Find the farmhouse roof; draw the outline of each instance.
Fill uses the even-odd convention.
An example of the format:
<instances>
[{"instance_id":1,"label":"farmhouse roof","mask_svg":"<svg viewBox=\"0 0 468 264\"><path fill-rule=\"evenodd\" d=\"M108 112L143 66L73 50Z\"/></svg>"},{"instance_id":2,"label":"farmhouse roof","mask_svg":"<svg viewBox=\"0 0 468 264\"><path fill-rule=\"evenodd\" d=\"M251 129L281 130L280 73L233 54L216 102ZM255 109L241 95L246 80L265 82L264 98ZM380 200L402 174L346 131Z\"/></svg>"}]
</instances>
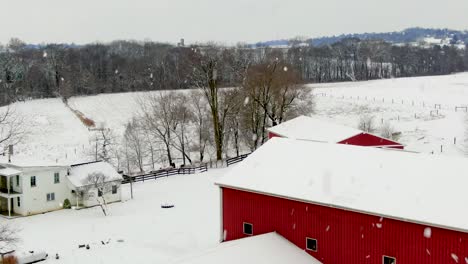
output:
<instances>
[{"instance_id":1,"label":"farmhouse roof","mask_svg":"<svg viewBox=\"0 0 468 264\"><path fill-rule=\"evenodd\" d=\"M9 176L16 175L21 173L21 171L11 168L5 167L0 165L0 175L5 176Z\"/></svg>"},{"instance_id":2,"label":"farmhouse roof","mask_svg":"<svg viewBox=\"0 0 468 264\"><path fill-rule=\"evenodd\" d=\"M468 163L465 158L438 156L440 155L421 154L337 144L300 141L282 138L273 138L216 182L220 186L259 193L369 214L461 231L468 232L468 211L464 209L468 203L466 192L468 184Z\"/></svg>"},{"instance_id":3,"label":"farmhouse roof","mask_svg":"<svg viewBox=\"0 0 468 264\"><path fill-rule=\"evenodd\" d=\"M68 177L71 183L76 187L81 187L86 185L86 179L90 174L95 173L100 173L104 174L107 178L107 182L120 181L124 178L116 170L112 165L107 162L103 161L97 161L99 162L84 163L82 164L72 165L70 170L70 174Z\"/></svg>"}]
</instances>

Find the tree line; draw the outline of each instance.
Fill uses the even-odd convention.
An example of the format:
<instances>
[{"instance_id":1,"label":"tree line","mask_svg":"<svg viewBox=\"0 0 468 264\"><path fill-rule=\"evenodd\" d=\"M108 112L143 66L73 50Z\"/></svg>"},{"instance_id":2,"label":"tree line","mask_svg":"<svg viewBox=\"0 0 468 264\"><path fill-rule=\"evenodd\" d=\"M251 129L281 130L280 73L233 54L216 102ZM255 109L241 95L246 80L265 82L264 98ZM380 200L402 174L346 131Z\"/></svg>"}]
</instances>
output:
<instances>
[{"instance_id":1,"label":"tree line","mask_svg":"<svg viewBox=\"0 0 468 264\"><path fill-rule=\"evenodd\" d=\"M233 47L222 47L214 45L195 45L188 47L179 47L164 43L125 41L115 41L107 44L95 43L80 46L60 44L51 44L40 46L30 46L18 39L13 39L5 46L0 45L0 87L2 91L0 98L0 104L4 104L17 100L25 100L33 98L64 97L121 92L176 89L186 89L196 86L191 77L194 72L191 66L197 57L196 50L206 48L215 49L227 54L220 59L227 65L246 58L253 64L261 63L265 58L273 56L297 69L305 82L328 82L366 80L385 78L448 74L468 70L468 58L467 51L450 46L434 46L430 48L410 45L398 46L379 40L362 40L355 38L347 38L331 45L302 47L293 43L291 48L252 48L246 45L240 45ZM241 81L231 67L224 67L217 72L224 78L218 80L219 86L238 86Z\"/></svg>"}]
</instances>

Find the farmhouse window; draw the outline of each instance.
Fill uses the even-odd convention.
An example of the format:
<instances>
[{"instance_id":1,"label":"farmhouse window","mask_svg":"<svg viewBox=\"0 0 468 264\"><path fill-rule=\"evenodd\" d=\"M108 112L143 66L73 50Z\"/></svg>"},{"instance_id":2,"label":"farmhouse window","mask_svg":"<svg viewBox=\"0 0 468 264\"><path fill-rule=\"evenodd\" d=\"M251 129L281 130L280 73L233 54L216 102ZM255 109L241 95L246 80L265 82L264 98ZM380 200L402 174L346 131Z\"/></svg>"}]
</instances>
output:
<instances>
[{"instance_id":1,"label":"farmhouse window","mask_svg":"<svg viewBox=\"0 0 468 264\"><path fill-rule=\"evenodd\" d=\"M20 179L19 181L19 175L16 175L16 185L19 186Z\"/></svg>"},{"instance_id":2,"label":"farmhouse window","mask_svg":"<svg viewBox=\"0 0 468 264\"><path fill-rule=\"evenodd\" d=\"M114 185L112 187L112 194L116 194L117 192L117 187L118 186Z\"/></svg>"},{"instance_id":3,"label":"farmhouse window","mask_svg":"<svg viewBox=\"0 0 468 264\"><path fill-rule=\"evenodd\" d=\"M31 188L32 187L36 187L36 176L31 176L30 181Z\"/></svg>"},{"instance_id":4,"label":"farmhouse window","mask_svg":"<svg viewBox=\"0 0 468 264\"><path fill-rule=\"evenodd\" d=\"M243 233L247 235L253 235L253 225L249 223L244 222L243 225Z\"/></svg>"},{"instance_id":5,"label":"farmhouse window","mask_svg":"<svg viewBox=\"0 0 468 264\"><path fill-rule=\"evenodd\" d=\"M396 264L396 258L387 256L383 256L383 264Z\"/></svg>"},{"instance_id":6,"label":"farmhouse window","mask_svg":"<svg viewBox=\"0 0 468 264\"><path fill-rule=\"evenodd\" d=\"M54 173L54 182L55 184L60 183L60 177L59 173Z\"/></svg>"},{"instance_id":7,"label":"farmhouse window","mask_svg":"<svg viewBox=\"0 0 468 264\"><path fill-rule=\"evenodd\" d=\"M306 240L306 249L311 251L315 251L316 253L317 249L317 240L312 238L307 237Z\"/></svg>"},{"instance_id":8,"label":"farmhouse window","mask_svg":"<svg viewBox=\"0 0 468 264\"><path fill-rule=\"evenodd\" d=\"M20 197L17 197L17 206L20 207L21 206L21 202Z\"/></svg>"},{"instance_id":9,"label":"farmhouse window","mask_svg":"<svg viewBox=\"0 0 468 264\"><path fill-rule=\"evenodd\" d=\"M103 193L101 189L98 189L98 197L100 197L104 194Z\"/></svg>"},{"instance_id":10,"label":"farmhouse window","mask_svg":"<svg viewBox=\"0 0 468 264\"><path fill-rule=\"evenodd\" d=\"M55 199L55 193L48 193L47 196L47 201L54 201Z\"/></svg>"}]
</instances>

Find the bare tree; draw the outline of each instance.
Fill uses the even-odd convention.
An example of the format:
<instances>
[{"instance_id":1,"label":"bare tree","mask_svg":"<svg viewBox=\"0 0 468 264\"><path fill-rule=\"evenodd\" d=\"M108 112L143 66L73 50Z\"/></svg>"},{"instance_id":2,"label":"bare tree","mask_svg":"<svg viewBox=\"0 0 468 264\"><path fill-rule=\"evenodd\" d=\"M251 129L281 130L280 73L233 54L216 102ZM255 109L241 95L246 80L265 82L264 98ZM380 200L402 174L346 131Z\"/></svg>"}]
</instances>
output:
<instances>
[{"instance_id":1,"label":"bare tree","mask_svg":"<svg viewBox=\"0 0 468 264\"><path fill-rule=\"evenodd\" d=\"M79 188L78 192L83 192L83 198L89 200L94 199L101 209L105 217L108 213L106 198L106 195L112 193L112 188L116 183L110 181L109 177L102 173L98 172L95 172L88 175L83 181L83 187Z\"/></svg>"},{"instance_id":2,"label":"bare tree","mask_svg":"<svg viewBox=\"0 0 468 264\"><path fill-rule=\"evenodd\" d=\"M0 224L0 251L12 249L10 248L15 245L15 243L19 242L19 239L17 235L17 229L11 227L10 225L6 224Z\"/></svg>"},{"instance_id":3,"label":"bare tree","mask_svg":"<svg viewBox=\"0 0 468 264\"><path fill-rule=\"evenodd\" d=\"M144 163L145 147L146 143L145 140L145 136L141 127L141 125L135 117L129 122L127 123L124 135L124 143L128 148L131 154L132 159L128 160L129 156L127 156L127 162L130 162L138 168L140 172L144 172Z\"/></svg>"},{"instance_id":4,"label":"bare tree","mask_svg":"<svg viewBox=\"0 0 468 264\"><path fill-rule=\"evenodd\" d=\"M14 145L18 143L23 139L26 134L26 131L23 117L14 111L14 110L11 106L7 106L0 109L0 155L5 147L9 145Z\"/></svg>"},{"instance_id":5,"label":"bare tree","mask_svg":"<svg viewBox=\"0 0 468 264\"><path fill-rule=\"evenodd\" d=\"M199 161L203 162L205 155L205 150L208 144L210 139L209 122L209 109L205 106L207 106L205 99L203 95L200 91L195 90L190 93L190 100L189 104L192 112L192 121L195 127L197 140L193 148L198 151L199 157Z\"/></svg>"},{"instance_id":6,"label":"bare tree","mask_svg":"<svg viewBox=\"0 0 468 264\"><path fill-rule=\"evenodd\" d=\"M365 132L372 133L376 130L374 123L374 116L368 115L361 115L358 124L358 129L359 129Z\"/></svg>"},{"instance_id":7,"label":"bare tree","mask_svg":"<svg viewBox=\"0 0 468 264\"><path fill-rule=\"evenodd\" d=\"M173 132L177 126L177 115L176 94L173 92L167 92L149 96L147 99L141 99L140 102L142 119L145 129L149 135L151 135L153 139L160 141L164 146L169 165L173 165L173 158L172 149L174 137Z\"/></svg>"},{"instance_id":8,"label":"bare tree","mask_svg":"<svg viewBox=\"0 0 468 264\"><path fill-rule=\"evenodd\" d=\"M385 122L380 128L380 135L385 138L393 140L394 140L398 139L395 137L395 130L393 126L388 122Z\"/></svg>"},{"instance_id":9,"label":"bare tree","mask_svg":"<svg viewBox=\"0 0 468 264\"><path fill-rule=\"evenodd\" d=\"M266 139L266 130L267 126L275 126L301 112L308 112L312 111L312 97L310 97L310 91L304 87L300 76L291 65L281 62L277 58L263 63L255 65L249 68L246 81L244 87L248 92L249 98L255 101L250 104L251 120L255 131L257 125L261 125L262 144ZM255 120L258 114L264 119L260 121ZM307 106L311 109L302 109ZM258 108L263 109L260 113Z\"/></svg>"},{"instance_id":10,"label":"bare tree","mask_svg":"<svg viewBox=\"0 0 468 264\"><path fill-rule=\"evenodd\" d=\"M192 77L192 81L193 85L202 91L209 106L214 135L213 139L215 147L217 160L221 160L224 151L225 129L227 118L232 112L234 108L232 104L238 104L231 98L223 97L223 90L220 86L221 83L231 83L236 86L242 84L238 81L243 79L242 77L247 67L248 63L239 63L235 58L235 50L224 49L213 45L209 45L205 47L194 49L191 60L193 68Z\"/></svg>"},{"instance_id":11,"label":"bare tree","mask_svg":"<svg viewBox=\"0 0 468 264\"><path fill-rule=\"evenodd\" d=\"M116 137L112 130L107 128L102 127L96 129L94 134L91 153L95 160L96 161L101 161L112 162L114 159L113 155L115 152L113 148L116 146Z\"/></svg>"},{"instance_id":12,"label":"bare tree","mask_svg":"<svg viewBox=\"0 0 468 264\"><path fill-rule=\"evenodd\" d=\"M193 113L190 111L189 104L189 98L184 94L178 94L175 98L175 105L176 103L175 112L175 120L176 122L174 131L177 141L173 146L181 152L182 157L184 166L186 163L187 159L189 163L193 163L187 150L190 143L189 139L187 136L188 125L189 127L191 122Z\"/></svg>"}]
</instances>

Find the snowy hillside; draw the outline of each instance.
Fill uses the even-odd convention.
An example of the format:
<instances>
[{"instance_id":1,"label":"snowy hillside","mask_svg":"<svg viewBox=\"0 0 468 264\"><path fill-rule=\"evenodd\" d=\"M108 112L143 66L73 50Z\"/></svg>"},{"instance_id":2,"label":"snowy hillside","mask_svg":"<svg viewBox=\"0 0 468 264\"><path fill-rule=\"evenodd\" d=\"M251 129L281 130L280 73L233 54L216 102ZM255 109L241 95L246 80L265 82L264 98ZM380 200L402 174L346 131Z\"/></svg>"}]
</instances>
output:
<instances>
[{"instance_id":1,"label":"snowy hillside","mask_svg":"<svg viewBox=\"0 0 468 264\"><path fill-rule=\"evenodd\" d=\"M24 127L27 133L21 144L15 146L14 153L12 160L16 162L22 162L33 159L38 163L42 161L48 163L52 162L57 163L79 162L85 159L85 150L89 145L88 130L81 122L64 104L60 99L43 99L16 103L11 106L14 112L24 119Z\"/></svg>"}]
</instances>

